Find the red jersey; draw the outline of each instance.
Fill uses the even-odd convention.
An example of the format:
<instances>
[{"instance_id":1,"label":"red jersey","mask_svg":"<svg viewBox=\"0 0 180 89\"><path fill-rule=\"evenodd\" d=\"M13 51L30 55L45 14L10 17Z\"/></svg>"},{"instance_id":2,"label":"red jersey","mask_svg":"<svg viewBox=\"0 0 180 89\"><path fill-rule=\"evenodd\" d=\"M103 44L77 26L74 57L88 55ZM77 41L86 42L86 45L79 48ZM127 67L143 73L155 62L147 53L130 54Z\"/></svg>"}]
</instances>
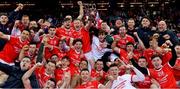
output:
<instances>
[{"instance_id":1,"label":"red jersey","mask_svg":"<svg viewBox=\"0 0 180 89\"><path fill-rule=\"evenodd\" d=\"M18 30L19 28L21 32L27 27L21 22L20 22L18 26Z\"/></svg>"},{"instance_id":2,"label":"red jersey","mask_svg":"<svg viewBox=\"0 0 180 89\"><path fill-rule=\"evenodd\" d=\"M71 76L72 76L76 73L72 72L74 71L73 68L67 67L69 68L63 69L56 69L55 72L55 78L57 82L58 82L58 81L63 79L65 71L66 72L70 72Z\"/></svg>"},{"instance_id":3,"label":"red jersey","mask_svg":"<svg viewBox=\"0 0 180 89\"><path fill-rule=\"evenodd\" d=\"M119 55L120 53L120 58L124 63L128 64L129 62L128 54L127 51L123 50L125 49L120 49Z\"/></svg>"},{"instance_id":4,"label":"red jersey","mask_svg":"<svg viewBox=\"0 0 180 89\"><path fill-rule=\"evenodd\" d=\"M170 52L168 52L162 55L162 63L163 65L170 61L170 60L172 57L172 53Z\"/></svg>"},{"instance_id":5,"label":"red jersey","mask_svg":"<svg viewBox=\"0 0 180 89\"><path fill-rule=\"evenodd\" d=\"M126 75L126 70L127 70L125 66L124 65L120 65L122 66L119 66L119 70L121 70L119 73L120 76L124 75L125 73Z\"/></svg>"},{"instance_id":6,"label":"red jersey","mask_svg":"<svg viewBox=\"0 0 180 89\"><path fill-rule=\"evenodd\" d=\"M70 63L72 66L76 66L73 64L77 64L78 63L79 64L81 60L80 56L81 54L82 53L78 52L74 49L70 49L70 50L67 55L68 55L70 59Z\"/></svg>"},{"instance_id":7,"label":"red jersey","mask_svg":"<svg viewBox=\"0 0 180 89\"><path fill-rule=\"evenodd\" d=\"M145 77L145 80L141 82L137 82L136 84L138 88L150 88L150 87L152 83L151 84L151 79L147 74Z\"/></svg>"},{"instance_id":8,"label":"red jersey","mask_svg":"<svg viewBox=\"0 0 180 89\"><path fill-rule=\"evenodd\" d=\"M176 81L174 77L173 70L170 65L169 63L166 63L161 69L157 70L153 69L149 69L149 73L150 77L151 77L157 80L161 87L162 88L177 88Z\"/></svg>"},{"instance_id":9,"label":"red jersey","mask_svg":"<svg viewBox=\"0 0 180 89\"><path fill-rule=\"evenodd\" d=\"M153 64L152 66L151 57L155 54L157 54L157 52L150 48L149 48L145 50L144 51L143 55L147 60L148 64L148 68L154 68ZM162 65L166 64L168 61L169 63L169 61L172 57L172 53L170 52L168 52L162 55Z\"/></svg>"},{"instance_id":10,"label":"red jersey","mask_svg":"<svg viewBox=\"0 0 180 89\"><path fill-rule=\"evenodd\" d=\"M26 51L24 55L30 57L31 61L32 60L35 58L36 54L32 54L32 55L28 52L30 51Z\"/></svg>"},{"instance_id":11,"label":"red jersey","mask_svg":"<svg viewBox=\"0 0 180 89\"><path fill-rule=\"evenodd\" d=\"M16 37L10 36L10 40L6 43L3 49L0 53L0 59L8 63L14 63L14 61L17 57L18 58L20 52L23 46L28 44L30 42L26 41L22 42L20 38L18 37Z\"/></svg>"},{"instance_id":12,"label":"red jersey","mask_svg":"<svg viewBox=\"0 0 180 89\"><path fill-rule=\"evenodd\" d=\"M76 89L98 89L99 85L99 82L97 81L90 81L84 84L82 84L76 87Z\"/></svg>"},{"instance_id":13,"label":"red jersey","mask_svg":"<svg viewBox=\"0 0 180 89\"><path fill-rule=\"evenodd\" d=\"M129 42L133 43L134 45L135 41L134 38L132 36L125 34L127 35L123 38L122 38L118 35L114 35L114 37L113 35L114 39L119 38L120 38L120 39L117 44L118 47L125 49L126 48L126 44Z\"/></svg>"},{"instance_id":14,"label":"red jersey","mask_svg":"<svg viewBox=\"0 0 180 89\"><path fill-rule=\"evenodd\" d=\"M54 46L58 46L59 44L59 39L60 41L59 37L55 36L52 38L48 35L47 34L48 39L47 43L50 45ZM41 41L43 38L43 36L41 36L40 39Z\"/></svg>"},{"instance_id":15,"label":"red jersey","mask_svg":"<svg viewBox=\"0 0 180 89\"><path fill-rule=\"evenodd\" d=\"M101 77L101 80L98 81L103 84L105 82L106 72L105 73L102 69L103 73L103 76L100 75L100 72L96 71L97 70L92 69L91 74L91 78L96 78Z\"/></svg>"},{"instance_id":16,"label":"red jersey","mask_svg":"<svg viewBox=\"0 0 180 89\"><path fill-rule=\"evenodd\" d=\"M56 29L56 36L60 38L61 40L62 37L66 37L66 41L69 46L69 43L68 43L71 37L72 39L73 37L73 33L74 31L71 27L69 32L68 30L67 32L66 28L60 28L62 27Z\"/></svg>"},{"instance_id":17,"label":"red jersey","mask_svg":"<svg viewBox=\"0 0 180 89\"><path fill-rule=\"evenodd\" d=\"M136 60L138 60L140 56L141 58L142 55L138 50L134 49L133 54L134 52L133 58Z\"/></svg>"},{"instance_id":18,"label":"red jersey","mask_svg":"<svg viewBox=\"0 0 180 89\"><path fill-rule=\"evenodd\" d=\"M26 51L24 55L30 57L31 61L31 65L32 63L34 65L36 61L35 58L36 54L32 55L28 52L30 51L27 51L27 53Z\"/></svg>"},{"instance_id":19,"label":"red jersey","mask_svg":"<svg viewBox=\"0 0 180 89\"><path fill-rule=\"evenodd\" d=\"M179 57L176 61L176 62L173 68L174 76L177 81L180 81L180 59Z\"/></svg>"},{"instance_id":20,"label":"red jersey","mask_svg":"<svg viewBox=\"0 0 180 89\"><path fill-rule=\"evenodd\" d=\"M45 47L45 56L44 56L46 60L50 59L51 56L55 54L57 55L59 59L60 59L65 56L66 56L67 53L60 50L59 49L59 48L54 46L52 50L47 47Z\"/></svg>"},{"instance_id":21,"label":"red jersey","mask_svg":"<svg viewBox=\"0 0 180 89\"><path fill-rule=\"evenodd\" d=\"M50 78L54 78L54 75L48 75L45 71L45 67L42 67L40 68L35 71L36 73L36 75L40 85L40 87L44 87L45 83L46 85L46 80L47 82Z\"/></svg>"},{"instance_id":22,"label":"red jersey","mask_svg":"<svg viewBox=\"0 0 180 89\"><path fill-rule=\"evenodd\" d=\"M91 43L90 38L89 31L87 31L85 27L83 27L78 31L74 31L73 34L73 38L76 38L74 39L78 38L82 39L83 43L83 52L86 53L90 51L91 51L91 45L90 41Z\"/></svg>"},{"instance_id":23,"label":"red jersey","mask_svg":"<svg viewBox=\"0 0 180 89\"><path fill-rule=\"evenodd\" d=\"M149 48L147 49L145 49L143 53L143 55L147 60L148 64L148 68L154 68L154 67L151 61L151 57L156 53L153 49Z\"/></svg>"}]
</instances>

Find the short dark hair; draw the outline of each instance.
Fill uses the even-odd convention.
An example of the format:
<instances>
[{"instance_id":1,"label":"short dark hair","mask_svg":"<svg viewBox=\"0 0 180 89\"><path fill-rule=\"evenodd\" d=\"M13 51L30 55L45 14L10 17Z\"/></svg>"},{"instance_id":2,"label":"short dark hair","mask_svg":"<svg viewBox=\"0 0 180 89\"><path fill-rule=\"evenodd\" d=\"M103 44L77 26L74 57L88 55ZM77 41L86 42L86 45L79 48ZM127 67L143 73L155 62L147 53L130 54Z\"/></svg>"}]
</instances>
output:
<instances>
[{"instance_id":1,"label":"short dark hair","mask_svg":"<svg viewBox=\"0 0 180 89\"><path fill-rule=\"evenodd\" d=\"M56 26L52 25L48 28L56 28Z\"/></svg>"},{"instance_id":2,"label":"short dark hair","mask_svg":"<svg viewBox=\"0 0 180 89\"><path fill-rule=\"evenodd\" d=\"M126 42L126 46L131 45L135 46L134 45L132 42L128 42L127 44Z\"/></svg>"},{"instance_id":3,"label":"short dark hair","mask_svg":"<svg viewBox=\"0 0 180 89\"><path fill-rule=\"evenodd\" d=\"M56 65L56 62L51 60L47 60L47 64L50 62Z\"/></svg>"},{"instance_id":4,"label":"short dark hair","mask_svg":"<svg viewBox=\"0 0 180 89\"><path fill-rule=\"evenodd\" d=\"M99 59L96 61L95 62L96 64L99 60L99 62L104 62L100 59Z\"/></svg>"},{"instance_id":5,"label":"short dark hair","mask_svg":"<svg viewBox=\"0 0 180 89\"><path fill-rule=\"evenodd\" d=\"M73 45L74 45L78 42L81 42L83 45L82 39L76 39L73 41Z\"/></svg>"},{"instance_id":6,"label":"short dark hair","mask_svg":"<svg viewBox=\"0 0 180 89\"><path fill-rule=\"evenodd\" d=\"M29 29L25 28L27 29L22 30L24 31L28 31L27 32L31 33Z\"/></svg>"},{"instance_id":7,"label":"short dark hair","mask_svg":"<svg viewBox=\"0 0 180 89\"><path fill-rule=\"evenodd\" d=\"M145 59L147 61L146 57L142 56L137 59Z\"/></svg>"},{"instance_id":8,"label":"short dark hair","mask_svg":"<svg viewBox=\"0 0 180 89\"><path fill-rule=\"evenodd\" d=\"M85 61L88 65L88 61L83 59L79 62L82 63L80 62Z\"/></svg>"},{"instance_id":9,"label":"short dark hair","mask_svg":"<svg viewBox=\"0 0 180 89\"><path fill-rule=\"evenodd\" d=\"M72 19L68 18L64 18L63 22L70 21Z\"/></svg>"},{"instance_id":10,"label":"short dark hair","mask_svg":"<svg viewBox=\"0 0 180 89\"><path fill-rule=\"evenodd\" d=\"M29 16L27 15L23 15L22 18L24 17L28 17L29 19Z\"/></svg>"},{"instance_id":11,"label":"short dark hair","mask_svg":"<svg viewBox=\"0 0 180 89\"><path fill-rule=\"evenodd\" d=\"M128 21L130 20L134 20L135 21L133 18L129 18Z\"/></svg>"},{"instance_id":12,"label":"short dark hair","mask_svg":"<svg viewBox=\"0 0 180 89\"><path fill-rule=\"evenodd\" d=\"M88 71L88 72L90 71L86 68L85 68L81 70L81 74L83 71Z\"/></svg>"},{"instance_id":13,"label":"short dark hair","mask_svg":"<svg viewBox=\"0 0 180 89\"><path fill-rule=\"evenodd\" d=\"M180 46L180 43L179 43L175 45L175 47L178 46Z\"/></svg>"},{"instance_id":14,"label":"short dark hair","mask_svg":"<svg viewBox=\"0 0 180 89\"><path fill-rule=\"evenodd\" d=\"M150 18L146 16L144 16L141 20L140 22L142 22L143 19L147 19L151 22L150 23L152 22Z\"/></svg>"},{"instance_id":15,"label":"short dark hair","mask_svg":"<svg viewBox=\"0 0 180 89\"><path fill-rule=\"evenodd\" d=\"M162 60L161 56L156 54L157 55L153 55L151 58L151 60L152 60L157 57L158 57Z\"/></svg>"},{"instance_id":16,"label":"short dark hair","mask_svg":"<svg viewBox=\"0 0 180 89\"><path fill-rule=\"evenodd\" d=\"M107 32L103 31L105 30L100 30L98 33L98 35L102 35L103 34L107 35Z\"/></svg>"},{"instance_id":17,"label":"short dark hair","mask_svg":"<svg viewBox=\"0 0 180 89\"><path fill-rule=\"evenodd\" d=\"M37 43L33 41L32 41L28 44L31 45L36 45Z\"/></svg>"},{"instance_id":18,"label":"short dark hair","mask_svg":"<svg viewBox=\"0 0 180 89\"><path fill-rule=\"evenodd\" d=\"M69 61L70 61L70 58L67 56L63 56L61 59L61 60L66 59Z\"/></svg>"},{"instance_id":19,"label":"short dark hair","mask_svg":"<svg viewBox=\"0 0 180 89\"><path fill-rule=\"evenodd\" d=\"M112 67L118 67L118 65L113 63L113 65L112 63L109 67L109 69Z\"/></svg>"}]
</instances>

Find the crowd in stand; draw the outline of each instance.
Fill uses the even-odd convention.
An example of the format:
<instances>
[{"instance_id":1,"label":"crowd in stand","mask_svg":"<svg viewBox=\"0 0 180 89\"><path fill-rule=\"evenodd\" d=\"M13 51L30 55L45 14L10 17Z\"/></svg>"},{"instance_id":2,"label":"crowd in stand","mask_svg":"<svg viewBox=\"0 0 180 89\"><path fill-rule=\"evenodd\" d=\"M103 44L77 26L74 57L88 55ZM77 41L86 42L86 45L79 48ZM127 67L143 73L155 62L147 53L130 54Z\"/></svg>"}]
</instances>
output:
<instances>
[{"instance_id":1,"label":"crowd in stand","mask_svg":"<svg viewBox=\"0 0 180 89\"><path fill-rule=\"evenodd\" d=\"M0 16L0 88L29 88L27 89L35 88L73 88L78 89L82 88L93 89L99 88L104 89L124 89L145 88L150 89L173 88L177 89L180 88L180 46L177 34L167 27L166 21L162 20L157 21L156 26L151 26L152 22L149 18L145 16L141 18L140 24L136 26L136 21L132 18L128 18L125 22L121 19L116 19L114 26L110 26L108 22L102 20L98 15L98 11L92 11L87 15L84 14L85 10L81 1L78 1L79 9L79 16L74 18L70 15L65 16L62 22L62 26L57 26L57 24L53 24L51 20L39 19L38 21L30 20L29 15L23 15L20 20L17 17L23 8L23 4L18 4L17 8L9 14Z\"/></svg>"}]
</instances>

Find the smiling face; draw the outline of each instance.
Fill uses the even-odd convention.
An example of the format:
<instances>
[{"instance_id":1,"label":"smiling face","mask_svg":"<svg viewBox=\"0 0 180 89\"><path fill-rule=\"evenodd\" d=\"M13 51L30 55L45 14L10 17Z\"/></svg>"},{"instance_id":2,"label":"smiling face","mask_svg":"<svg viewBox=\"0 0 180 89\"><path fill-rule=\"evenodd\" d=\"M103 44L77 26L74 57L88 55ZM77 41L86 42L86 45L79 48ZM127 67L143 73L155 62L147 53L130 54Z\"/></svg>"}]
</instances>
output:
<instances>
[{"instance_id":1,"label":"smiling face","mask_svg":"<svg viewBox=\"0 0 180 89\"><path fill-rule=\"evenodd\" d=\"M23 31L20 36L22 41L25 41L29 39L30 32L26 30L23 30Z\"/></svg>"},{"instance_id":2,"label":"smiling face","mask_svg":"<svg viewBox=\"0 0 180 89\"><path fill-rule=\"evenodd\" d=\"M74 26L76 30L80 30L81 26L81 21L79 20L74 20L73 24L74 22Z\"/></svg>"},{"instance_id":3,"label":"smiling face","mask_svg":"<svg viewBox=\"0 0 180 89\"><path fill-rule=\"evenodd\" d=\"M135 25L135 21L132 19L128 20L128 23L127 24L129 28L133 28Z\"/></svg>"},{"instance_id":4,"label":"smiling face","mask_svg":"<svg viewBox=\"0 0 180 89\"><path fill-rule=\"evenodd\" d=\"M74 46L75 50L79 52L81 51L82 47L82 42L78 41L74 44Z\"/></svg>"},{"instance_id":5,"label":"smiling face","mask_svg":"<svg viewBox=\"0 0 180 89\"><path fill-rule=\"evenodd\" d=\"M29 47L29 51L32 55L33 54L36 52L36 44L30 44Z\"/></svg>"},{"instance_id":6,"label":"smiling face","mask_svg":"<svg viewBox=\"0 0 180 89\"><path fill-rule=\"evenodd\" d=\"M84 60L82 60L79 65L79 68L80 70L88 68L88 63Z\"/></svg>"},{"instance_id":7,"label":"smiling face","mask_svg":"<svg viewBox=\"0 0 180 89\"><path fill-rule=\"evenodd\" d=\"M104 33L100 34L98 36L100 42L103 42L106 36L106 34Z\"/></svg>"},{"instance_id":8,"label":"smiling face","mask_svg":"<svg viewBox=\"0 0 180 89\"><path fill-rule=\"evenodd\" d=\"M158 30L161 32L167 29L167 26L165 21L160 21L158 24Z\"/></svg>"},{"instance_id":9,"label":"smiling face","mask_svg":"<svg viewBox=\"0 0 180 89\"><path fill-rule=\"evenodd\" d=\"M46 73L50 74L54 73L54 71L56 68L56 64L52 62L48 62L46 65Z\"/></svg>"},{"instance_id":10,"label":"smiling face","mask_svg":"<svg viewBox=\"0 0 180 89\"><path fill-rule=\"evenodd\" d=\"M62 68L67 68L70 64L70 62L68 58L63 58L61 61L62 64Z\"/></svg>"},{"instance_id":11,"label":"smiling face","mask_svg":"<svg viewBox=\"0 0 180 89\"><path fill-rule=\"evenodd\" d=\"M50 27L48 31L50 36L54 37L56 32L56 30L57 29L53 28Z\"/></svg>"},{"instance_id":12,"label":"smiling face","mask_svg":"<svg viewBox=\"0 0 180 89\"><path fill-rule=\"evenodd\" d=\"M55 61L57 62L58 60L58 56L55 54L51 56L50 60Z\"/></svg>"},{"instance_id":13,"label":"smiling face","mask_svg":"<svg viewBox=\"0 0 180 89\"><path fill-rule=\"evenodd\" d=\"M38 26L36 21L30 21L29 28L35 27L39 27Z\"/></svg>"},{"instance_id":14,"label":"smiling face","mask_svg":"<svg viewBox=\"0 0 180 89\"><path fill-rule=\"evenodd\" d=\"M99 71L103 70L103 66L104 68L103 63L102 61L97 61L95 65L97 71Z\"/></svg>"},{"instance_id":15,"label":"smiling face","mask_svg":"<svg viewBox=\"0 0 180 89\"><path fill-rule=\"evenodd\" d=\"M128 52L133 52L134 48L133 44L130 44L126 46L127 53Z\"/></svg>"},{"instance_id":16,"label":"smiling face","mask_svg":"<svg viewBox=\"0 0 180 89\"><path fill-rule=\"evenodd\" d=\"M63 24L66 29L70 29L71 24L71 20L67 20L69 21L65 21Z\"/></svg>"},{"instance_id":17,"label":"smiling face","mask_svg":"<svg viewBox=\"0 0 180 89\"><path fill-rule=\"evenodd\" d=\"M155 57L152 59L152 63L155 69L160 69L162 66L162 61L160 57Z\"/></svg>"},{"instance_id":18,"label":"smiling face","mask_svg":"<svg viewBox=\"0 0 180 89\"><path fill-rule=\"evenodd\" d=\"M145 58L139 58L138 63L139 66L142 67L146 68L148 63L147 62Z\"/></svg>"},{"instance_id":19,"label":"smiling face","mask_svg":"<svg viewBox=\"0 0 180 89\"><path fill-rule=\"evenodd\" d=\"M119 32L120 36L124 37L125 36L127 31L125 27L124 26L119 28Z\"/></svg>"},{"instance_id":20,"label":"smiling face","mask_svg":"<svg viewBox=\"0 0 180 89\"><path fill-rule=\"evenodd\" d=\"M108 23L104 22L101 24L101 29L105 31L106 30L108 25L106 24Z\"/></svg>"},{"instance_id":21,"label":"smiling face","mask_svg":"<svg viewBox=\"0 0 180 89\"><path fill-rule=\"evenodd\" d=\"M90 75L89 71L85 70L83 70L83 72L82 70L80 74L82 82L88 82L90 79Z\"/></svg>"},{"instance_id":22,"label":"smiling face","mask_svg":"<svg viewBox=\"0 0 180 89\"><path fill-rule=\"evenodd\" d=\"M25 15L23 17L22 15L21 23L22 21L23 25L28 26L30 21L29 18L29 16Z\"/></svg>"},{"instance_id":23,"label":"smiling face","mask_svg":"<svg viewBox=\"0 0 180 89\"><path fill-rule=\"evenodd\" d=\"M122 22L121 20L116 20L115 25L117 28L121 27L123 23Z\"/></svg>"},{"instance_id":24,"label":"smiling face","mask_svg":"<svg viewBox=\"0 0 180 89\"><path fill-rule=\"evenodd\" d=\"M142 27L149 27L150 26L150 22L147 18L143 18L141 22Z\"/></svg>"}]
</instances>

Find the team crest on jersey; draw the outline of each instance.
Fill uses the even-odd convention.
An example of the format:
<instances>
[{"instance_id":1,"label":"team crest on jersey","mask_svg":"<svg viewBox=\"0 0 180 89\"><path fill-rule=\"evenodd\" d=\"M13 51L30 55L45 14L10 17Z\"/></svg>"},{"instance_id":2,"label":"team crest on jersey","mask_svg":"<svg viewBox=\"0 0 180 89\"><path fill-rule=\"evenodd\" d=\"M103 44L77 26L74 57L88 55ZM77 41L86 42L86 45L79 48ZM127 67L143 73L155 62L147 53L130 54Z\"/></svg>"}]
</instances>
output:
<instances>
[{"instance_id":1,"label":"team crest on jersey","mask_svg":"<svg viewBox=\"0 0 180 89\"><path fill-rule=\"evenodd\" d=\"M164 76L166 74L162 71L160 71L159 73L158 71L158 76Z\"/></svg>"}]
</instances>

